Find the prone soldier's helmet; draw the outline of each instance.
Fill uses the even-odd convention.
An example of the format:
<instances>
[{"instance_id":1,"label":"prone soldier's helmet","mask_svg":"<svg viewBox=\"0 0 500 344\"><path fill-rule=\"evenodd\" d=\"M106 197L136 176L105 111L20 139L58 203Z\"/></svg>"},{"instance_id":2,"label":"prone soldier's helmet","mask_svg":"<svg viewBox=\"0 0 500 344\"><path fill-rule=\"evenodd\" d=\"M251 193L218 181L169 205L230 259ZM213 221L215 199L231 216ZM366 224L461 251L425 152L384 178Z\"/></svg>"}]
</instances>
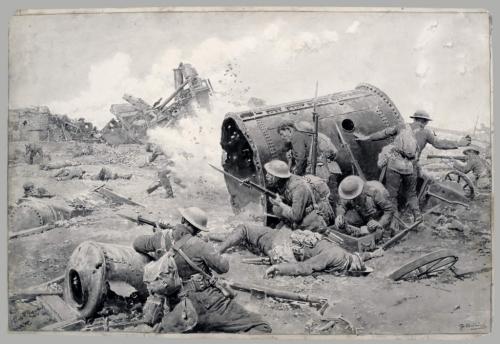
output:
<instances>
[{"instance_id":1,"label":"prone soldier's helmet","mask_svg":"<svg viewBox=\"0 0 500 344\"><path fill-rule=\"evenodd\" d=\"M283 161L279 160L272 160L264 165L266 172L276 177L281 178L288 178L292 175L291 174L289 170L288 164Z\"/></svg>"},{"instance_id":2,"label":"prone soldier's helmet","mask_svg":"<svg viewBox=\"0 0 500 344\"><path fill-rule=\"evenodd\" d=\"M359 176L351 175L342 180L339 186L339 194L343 199L350 200L355 198L359 196L362 192L364 185L364 181Z\"/></svg>"},{"instance_id":3,"label":"prone soldier's helmet","mask_svg":"<svg viewBox=\"0 0 500 344\"><path fill-rule=\"evenodd\" d=\"M27 182L23 184L23 187L24 191L32 191L34 188L34 183L30 182Z\"/></svg>"},{"instance_id":4,"label":"prone soldier's helmet","mask_svg":"<svg viewBox=\"0 0 500 344\"><path fill-rule=\"evenodd\" d=\"M418 110L413 114L415 115L410 116L410 118L419 119L423 119L427 121L432 121L429 114L426 111L422 110Z\"/></svg>"},{"instance_id":5,"label":"prone soldier's helmet","mask_svg":"<svg viewBox=\"0 0 500 344\"><path fill-rule=\"evenodd\" d=\"M470 145L463 150L463 154L467 154L469 152L475 152L475 154L479 155L481 153L481 149L478 146L474 145Z\"/></svg>"},{"instance_id":6,"label":"prone soldier's helmet","mask_svg":"<svg viewBox=\"0 0 500 344\"><path fill-rule=\"evenodd\" d=\"M207 225L208 219L207 215L204 211L197 207L191 207L187 208L177 208L183 218L196 228L202 231L208 231Z\"/></svg>"}]
</instances>

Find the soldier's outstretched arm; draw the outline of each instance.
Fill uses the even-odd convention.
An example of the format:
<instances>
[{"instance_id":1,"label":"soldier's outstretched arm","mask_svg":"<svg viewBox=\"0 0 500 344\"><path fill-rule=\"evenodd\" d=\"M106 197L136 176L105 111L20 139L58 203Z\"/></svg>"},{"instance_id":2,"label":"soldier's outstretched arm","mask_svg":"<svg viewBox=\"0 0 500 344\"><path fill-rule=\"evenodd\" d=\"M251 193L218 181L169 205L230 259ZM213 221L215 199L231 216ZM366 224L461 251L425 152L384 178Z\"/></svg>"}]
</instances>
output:
<instances>
[{"instance_id":1,"label":"soldier's outstretched arm","mask_svg":"<svg viewBox=\"0 0 500 344\"><path fill-rule=\"evenodd\" d=\"M240 224L235 228L219 246L219 251L222 255L226 250L230 248L244 243L245 242L246 234L247 229L245 225Z\"/></svg>"},{"instance_id":2,"label":"soldier's outstretched arm","mask_svg":"<svg viewBox=\"0 0 500 344\"><path fill-rule=\"evenodd\" d=\"M435 134L435 133L428 129L424 129L426 130L426 141L434 147L438 149L446 150L459 148L461 145L459 141L443 139L439 139Z\"/></svg>"},{"instance_id":3,"label":"soldier's outstretched arm","mask_svg":"<svg viewBox=\"0 0 500 344\"><path fill-rule=\"evenodd\" d=\"M204 242L202 247L200 248L201 252L201 256L202 256L205 263L209 268L220 274L229 272L229 263L228 259L224 257L210 244Z\"/></svg>"},{"instance_id":4,"label":"soldier's outstretched arm","mask_svg":"<svg viewBox=\"0 0 500 344\"><path fill-rule=\"evenodd\" d=\"M373 141L375 141L382 140L395 135L399 132L399 127L397 126L393 126L395 127L390 127L368 135L368 140Z\"/></svg>"},{"instance_id":5,"label":"soldier's outstretched arm","mask_svg":"<svg viewBox=\"0 0 500 344\"><path fill-rule=\"evenodd\" d=\"M152 252L156 252L158 250L162 248L161 243L162 238L162 234L163 233L159 232L152 235L143 235L138 237L134 240L133 245L134 250L140 253L147 254Z\"/></svg>"},{"instance_id":6,"label":"soldier's outstretched arm","mask_svg":"<svg viewBox=\"0 0 500 344\"><path fill-rule=\"evenodd\" d=\"M307 260L298 262L290 263L282 263L275 266L276 274L282 275L297 276L306 276L310 275L314 272L318 272L322 271L326 269L328 265L328 261L327 257L323 254L319 254Z\"/></svg>"}]
</instances>

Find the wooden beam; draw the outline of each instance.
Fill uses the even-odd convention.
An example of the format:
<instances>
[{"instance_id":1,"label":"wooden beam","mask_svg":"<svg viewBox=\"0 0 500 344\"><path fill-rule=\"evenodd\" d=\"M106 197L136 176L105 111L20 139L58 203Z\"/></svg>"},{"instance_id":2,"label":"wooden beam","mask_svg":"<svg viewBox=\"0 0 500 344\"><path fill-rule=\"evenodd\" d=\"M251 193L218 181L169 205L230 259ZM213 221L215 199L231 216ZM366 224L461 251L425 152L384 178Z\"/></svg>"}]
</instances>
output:
<instances>
[{"instance_id":1,"label":"wooden beam","mask_svg":"<svg viewBox=\"0 0 500 344\"><path fill-rule=\"evenodd\" d=\"M37 297L37 299L47 312L58 322L62 321L73 320L78 318L78 313L65 302L63 300L61 297L54 295L45 295Z\"/></svg>"}]
</instances>

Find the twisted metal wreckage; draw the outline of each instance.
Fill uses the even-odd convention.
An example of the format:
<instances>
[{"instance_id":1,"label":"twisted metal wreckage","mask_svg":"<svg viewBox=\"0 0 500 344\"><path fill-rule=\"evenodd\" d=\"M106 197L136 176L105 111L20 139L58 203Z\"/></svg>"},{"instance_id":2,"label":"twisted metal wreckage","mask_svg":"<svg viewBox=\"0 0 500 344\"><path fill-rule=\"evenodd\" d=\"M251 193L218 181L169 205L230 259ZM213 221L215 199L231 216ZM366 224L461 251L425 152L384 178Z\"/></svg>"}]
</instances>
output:
<instances>
[{"instance_id":1,"label":"twisted metal wreckage","mask_svg":"<svg viewBox=\"0 0 500 344\"><path fill-rule=\"evenodd\" d=\"M237 113L228 113L222 123L221 142L223 150L222 165L225 171L243 180L249 180L259 185L265 185L263 165L273 159L285 159L281 140L276 130L279 123L286 119L312 122L311 111L314 107L318 115L319 131L327 135L339 149L337 160L343 172L343 177L352 174L360 174L371 180L379 178L380 172L377 166L377 157L383 147L392 141L391 139L366 144L355 141L353 133L358 132L367 134L402 123L403 119L395 105L386 94L372 85L362 84L352 90L327 95L316 98L257 108ZM84 319L92 317L101 309L109 290L124 284L131 286L140 294L148 293L142 279L144 267L151 258L138 253L130 247L120 245L91 242L84 242L77 247L69 259L63 281L65 303L73 310L74 319ZM421 174L418 183L418 194L423 207L431 210L437 201L465 205L475 195L472 184L464 184L451 180L437 180ZM249 189L247 183L240 183L226 176L225 180L234 211L238 211L251 203L260 203L265 210L268 206L267 197L257 190ZM299 295L257 286L251 286L232 283L235 289L258 292L284 299L291 299L321 305L322 312L328 304L328 300L310 295ZM175 69L177 90L168 98L152 107L146 108L145 112L158 110L152 121L146 121L147 124L161 122L162 109L172 110L166 105L182 91L183 87L194 80ZM374 242L374 237L354 238L344 235L343 243L350 250L373 248L365 242ZM446 250L432 256L430 261L443 260L439 267L446 268L453 266L457 259L455 255ZM58 208L50 204L51 200L45 200L45 206L39 206L38 218L49 218ZM29 218L33 208L25 204L20 206L18 218ZM42 225L49 220L27 221L23 228L30 225ZM51 326L50 330L68 328L68 318L61 326ZM157 227L154 221L145 220L138 217L137 221ZM395 273L396 279L403 278L409 271ZM268 217L265 222L269 224L274 220ZM420 268L413 263L412 270ZM425 259L425 264L429 264L429 259Z\"/></svg>"}]
</instances>

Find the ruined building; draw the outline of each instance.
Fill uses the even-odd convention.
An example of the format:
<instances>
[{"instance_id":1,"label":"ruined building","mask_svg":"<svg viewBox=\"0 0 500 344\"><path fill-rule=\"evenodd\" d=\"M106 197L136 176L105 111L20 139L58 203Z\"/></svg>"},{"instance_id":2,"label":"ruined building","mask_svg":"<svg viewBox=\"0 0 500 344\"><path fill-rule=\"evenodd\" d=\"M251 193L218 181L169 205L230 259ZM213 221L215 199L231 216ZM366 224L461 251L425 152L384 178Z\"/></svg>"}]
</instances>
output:
<instances>
[{"instance_id":1,"label":"ruined building","mask_svg":"<svg viewBox=\"0 0 500 344\"><path fill-rule=\"evenodd\" d=\"M186 116L195 115L197 107L211 111L210 97L213 91L209 79L204 79L200 78L195 68L188 64L180 63L179 67L174 69L174 78L175 90L168 97L159 99L152 105L150 105L142 99L126 94L123 97L126 103L111 105L110 112L115 116L101 131L102 136L109 144L136 143L141 143L145 140L147 129L158 126L168 126L172 125L179 119Z\"/></svg>"}]
</instances>

